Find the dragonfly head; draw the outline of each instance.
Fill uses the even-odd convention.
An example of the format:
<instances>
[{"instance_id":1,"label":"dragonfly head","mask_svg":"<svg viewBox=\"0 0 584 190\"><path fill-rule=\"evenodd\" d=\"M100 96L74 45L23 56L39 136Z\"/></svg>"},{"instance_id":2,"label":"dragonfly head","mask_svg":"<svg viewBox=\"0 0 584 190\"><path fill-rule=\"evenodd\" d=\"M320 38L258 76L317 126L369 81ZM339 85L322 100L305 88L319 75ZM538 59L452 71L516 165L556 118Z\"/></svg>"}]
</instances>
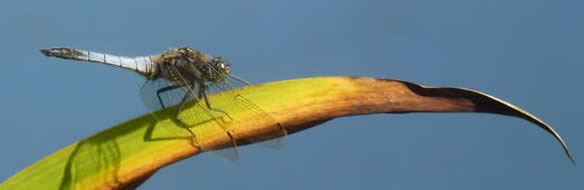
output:
<instances>
[{"instance_id":1,"label":"dragonfly head","mask_svg":"<svg viewBox=\"0 0 584 190\"><path fill-rule=\"evenodd\" d=\"M231 71L231 66L227 63L228 62L220 57L213 57L210 62L210 66L213 67L213 71L217 72L216 73L212 75L211 80L214 82L221 82L223 81L230 75Z\"/></svg>"}]
</instances>

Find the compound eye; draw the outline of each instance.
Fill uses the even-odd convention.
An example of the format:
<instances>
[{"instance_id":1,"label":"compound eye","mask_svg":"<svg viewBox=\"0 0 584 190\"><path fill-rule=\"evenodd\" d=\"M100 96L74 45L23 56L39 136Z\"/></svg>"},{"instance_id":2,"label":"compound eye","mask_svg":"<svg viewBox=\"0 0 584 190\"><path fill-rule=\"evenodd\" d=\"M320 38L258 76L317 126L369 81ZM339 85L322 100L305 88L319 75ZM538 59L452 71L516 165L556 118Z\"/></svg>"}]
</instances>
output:
<instances>
[{"instance_id":1,"label":"compound eye","mask_svg":"<svg viewBox=\"0 0 584 190\"><path fill-rule=\"evenodd\" d=\"M227 62L223 61L221 63L221 67L228 75L231 71L231 67Z\"/></svg>"}]
</instances>

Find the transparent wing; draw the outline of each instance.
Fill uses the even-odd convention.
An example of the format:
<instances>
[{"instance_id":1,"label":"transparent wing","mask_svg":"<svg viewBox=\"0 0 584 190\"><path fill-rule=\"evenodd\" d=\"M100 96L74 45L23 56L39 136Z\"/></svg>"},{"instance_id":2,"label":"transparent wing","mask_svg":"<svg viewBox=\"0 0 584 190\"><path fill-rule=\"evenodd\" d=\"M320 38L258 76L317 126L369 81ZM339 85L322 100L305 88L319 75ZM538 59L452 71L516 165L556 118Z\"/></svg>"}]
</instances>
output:
<instances>
[{"instance_id":1,"label":"transparent wing","mask_svg":"<svg viewBox=\"0 0 584 190\"><path fill-rule=\"evenodd\" d=\"M198 86L185 86L163 79L156 79L154 80L147 80L143 86L140 92L143 102L152 112L151 114L159 121L166 120L170 120L182 126L192 134L197 146L201 147L204 151L208 151L220 156L229 160L238 160L238 155L235 144L230 135L226 130L224 122L223 116L208 109L205 105L204 100L199 98ZM205 145L200 139L221 136L232 140L232 143L219 147L213 147ZM175 111L170 114L163 115L163 113L154 111L171 106ZM180 105L185 100L182 111L178 113ZM179 134L180 132L174 131L170 131L174 134ZM199 132L206 131L203 133Z\"/></svg>"},{"instance_id":2,"label":"transparent wing","mask_svg":"<svg viewBox=\"0 0 584 190\"><path fill-rule=\"evenodd\" d=\"M261 122L269 122L268 125L273 126L267 131L262 131L263 134L261 138L255 137L249 137L243 138L249 142L262 142L260 144L272 149L280 149L286 146L288 142L287 137L287 131L272 115L265 111L245 97L239 94L235 89L249 85L250 83L236 76L230 75L226 80L220 83L213 83L209 84L209 93L214 94L215 99L210 100L213 106L216 102L222 102L219 109L229 110L228 113L238 113L243 115L236 115L232 116L232 119L245 118L256 118L248 121L255 126L266 124Z\"/></svg>"},{"instance_id":3,"label":"transparent wing","mask_svg":"<svg viewBox=\"0 0 584 190\"><path fill-rule=\"evenodd\" d=\"M140 91L140 95L144 104L149 110L153 112L162 109L162 108L174 106L180 104L184 96L189 92L188 88L179 86L178 85L165 79L160 78L158 79L150 80L146 80ZM193 100L194 97L189 96L189 100ZM177 86L179 87L173 89L172 86Z\"/></svg>"}]
</instances>

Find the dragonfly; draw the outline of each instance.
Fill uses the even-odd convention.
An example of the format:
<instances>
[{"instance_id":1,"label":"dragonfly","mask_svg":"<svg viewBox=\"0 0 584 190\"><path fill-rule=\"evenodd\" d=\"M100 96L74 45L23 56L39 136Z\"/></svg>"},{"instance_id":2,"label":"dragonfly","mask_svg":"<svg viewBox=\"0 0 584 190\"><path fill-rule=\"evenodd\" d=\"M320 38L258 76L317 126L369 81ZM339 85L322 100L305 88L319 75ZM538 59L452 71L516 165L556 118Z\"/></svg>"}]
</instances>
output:
<instances>
[{"instance_id":1,"label":"dragonfly","mask_svg":"<svg viewBox=\"0 0 584 190\"><path fill-rule=\"evenodd\" d=\"M265 122L269 120L274 140L260 139L246 139L251 142L260 141L270 142L266 146L278 149L287 145L287 131L274 117L235 91L235 87L252 85L249 82L233 74L231 65L221 57L212 57L198 50L188 47L171 49L159 55L131 57L108 54L72 48L53 48L41 49L42 53L47 56L72 60L94 62L118 67L136 72L146 79L140 91L140 95L144 104L154 113L154 111L171 106L178 106L174 119L182 125L189 126L189 120L196 120L207 119L216 124L231 140L232 146L218 148L228 150L227 157L231 159L237 159L236 142L232 135L226 128L227 122L220 118L235 119L225 110L214 107L208 95L215 94L223 105L228 105L231 111L240 111L246 114L253 114L249 118L259 118ZM189 128L185 128L196 138L196 134L192 133ZM203 150L210 151L206 147L198 146ZM196 106L192 109L186 109L189 105ZM198 101L205 101L203 105Z\"/></svg>"}]
</instances>

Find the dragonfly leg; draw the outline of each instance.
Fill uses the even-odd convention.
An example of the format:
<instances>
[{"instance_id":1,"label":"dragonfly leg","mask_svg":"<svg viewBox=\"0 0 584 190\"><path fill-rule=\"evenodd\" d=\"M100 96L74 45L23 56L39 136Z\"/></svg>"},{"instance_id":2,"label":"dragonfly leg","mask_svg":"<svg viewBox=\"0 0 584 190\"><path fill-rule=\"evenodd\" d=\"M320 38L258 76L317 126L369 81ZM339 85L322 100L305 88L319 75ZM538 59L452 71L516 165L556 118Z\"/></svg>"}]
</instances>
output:
<instances>
[{"instance_id":1,"label":"dragonfly leg","mask_svg":"<svg viewBox=\"0 0 584 190\"><path fill-rule=\"evenodd\" d=\"M178 121L179 125L180 125L188 131L192 136L193 137L191 143L202 150L203 148L199 145L197 141L196 136L190 129L186 123L179 118L179 115L182 111L189 97L193 95L192 94L189 90L188 92L186 92L178 107L177 112L175 116L176 121ZM197 100L196 100L197 102L199 101Z\"/></svg>"},{"instance_id":2,"label":"dragonfly leg","mask_svg":"<svg viewBox=\"0 0 584 190\"><path fill-rule=\"evenodd\" d=\"M164 92L172 90L178 88L183 87L180 85L175 85L171 86L168 86L157 90L157 97L162 108L166 108L165 107L161 98L160 94Z\"/></svg>"},{"instance_id":3,"label":"dragonfly leg","mask_svg":"<svg viewBox=\"0 0 584 190\"><path fill-rule=\"evenodd\" d=\"M197 102L202 98L206 99L205 100L206 106L211 110L222 113L226 115L231 119L233 119L228 113L222 110L218 109L212 108L207 96L206 91L207 86L205 85L201 85L199 88L199 96L198 94ZM232 142L234 147L237 147L237 144L235 140L230 132L224 129L223 129L228 136Z\"/></svg>"},{"instance_id":4,"label":"dragonfly leg","mask_svg":"<svg viewBox=\"0 0 584 190\"><path fill-rule=\"evenodd\" d=\"M181 101L177 110L176 119L179 120L180 120L178 116L182 111L189 97L192 95L190 91L188 92L186 92L182 100ZM197 100L196 99L195 104L199 101Z\"/></svg>"},{"instance_id":5,"label":"dragonfly leg","mask_svg":"<svg viewBox=\"0 0 584 190\"><path fill-rule=\"evenodd\" d=\"M214 108L211 106L210 102L206 93L206 85L200 87L199 92L202 94L205 101L207 107L211 110L225 114L225 115L231 119L233 119L228 113L222 110ZM199 98L200 100L200 97Z\"/></svg>"}]
</instances>

